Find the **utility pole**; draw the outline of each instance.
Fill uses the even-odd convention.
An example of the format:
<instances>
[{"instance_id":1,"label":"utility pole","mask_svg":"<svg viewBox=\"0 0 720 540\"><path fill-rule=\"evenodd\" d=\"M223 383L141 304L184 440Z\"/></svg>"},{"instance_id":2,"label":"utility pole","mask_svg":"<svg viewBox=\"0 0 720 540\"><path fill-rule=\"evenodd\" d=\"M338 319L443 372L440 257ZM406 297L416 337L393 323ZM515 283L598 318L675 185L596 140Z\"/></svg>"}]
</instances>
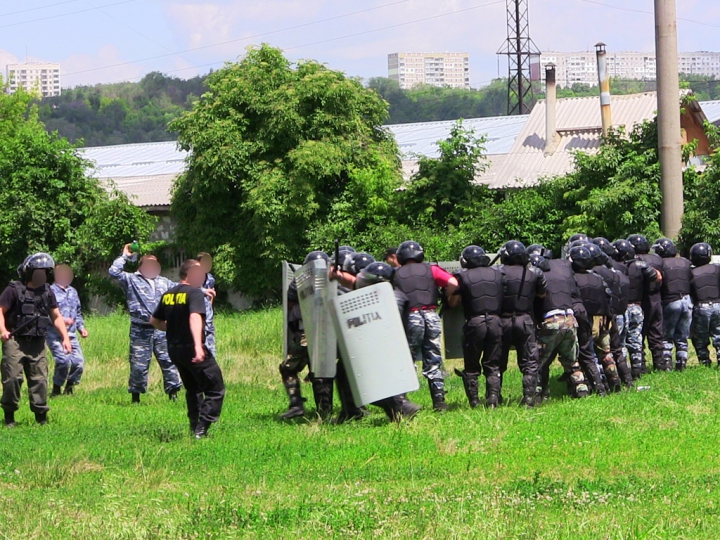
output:
<instances>
[{"instance_id":1,"label":"utility pole","mask_svg":"<svg viewBox=\"0 0 720 540\"><path fill-rule=\"evenodd\" d=\"M508 60L508 115L529 113L534 103L532 84L533 75L532 70L532 57L538 58L538 72L534 76L539 78L539 65L540 53L530 37L528 0L506 0L507 16L507 39L497 54L507 56Z\"/></svg>"},{"instance_id":2,"label":"utility pole","mask_svg":"<svg viewBox=\"0 0 720 540\"><path fill-rule=\"evenodd\" d=\"M683 189L682 139L680 117L680 94L678 70L677 21L676 0L654 0L655 13L657 73L658 119L658 138L661 173L660 187L662 195L661 212L661 228L664 235L672 239L677 239L681 228L681 223L684 210Z\"/></svg>"}]
</instances>

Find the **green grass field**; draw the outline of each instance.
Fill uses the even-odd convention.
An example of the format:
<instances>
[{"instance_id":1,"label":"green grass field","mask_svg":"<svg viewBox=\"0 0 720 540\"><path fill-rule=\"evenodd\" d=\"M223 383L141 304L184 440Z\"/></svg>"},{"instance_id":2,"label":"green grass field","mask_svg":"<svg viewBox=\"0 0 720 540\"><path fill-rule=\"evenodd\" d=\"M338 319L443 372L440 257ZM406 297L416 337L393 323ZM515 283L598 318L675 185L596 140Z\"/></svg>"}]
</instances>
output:
<instances>
[{"instance_id":1,"label":"green grass field","mask_svg":"<svg viewBox=\"0 0 720 540\"><path fill-rule=\"evenodd\" d=\"M513 403L494 411L468 409L459 378L450 379L448 399L452 410L442 416L431 412L426 386L411 397L426 407L412 422L390 425L378 409L363 422L336 426L312 418L288 424L276 420L287 404L277 371L280 354L281 315L279 309L218 317L219 357L229 387L223 416L207 440L195 441L188 434L183 400L171 404L161 391L156 363L151 371L152 388L140 406L132 406L127 391L127 318L121 315L88 319L91 338L84 342L87 361L85 378L75 395L52 400L49 426L37 427L24 400L17 428L0 430L0 538L352 538L501 538L542 539L720 538L719 371L694 366L683 373L652 374L642 380L651 390L577 401L562 398L562 387L555 382L552 401L530 412L517 406L521 394L519 373L514 368L506 379L505 395Z\"/></svg>"}]
</instances>

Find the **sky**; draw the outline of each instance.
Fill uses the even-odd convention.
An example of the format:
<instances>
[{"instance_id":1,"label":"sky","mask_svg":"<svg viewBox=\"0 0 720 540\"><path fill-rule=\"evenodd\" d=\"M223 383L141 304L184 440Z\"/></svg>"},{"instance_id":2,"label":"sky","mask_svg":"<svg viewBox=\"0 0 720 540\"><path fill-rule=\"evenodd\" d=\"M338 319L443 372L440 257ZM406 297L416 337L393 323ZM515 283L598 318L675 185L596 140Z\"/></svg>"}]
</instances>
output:
<instances>
[{"instance_id":1,"label":"sky","mask_svg":"<svg viewBox=\"0 0 720 540\"><path fill-rule=\"evenodd\" d=\"M355 77L387 76L387 54L394 52L469 52L471 86L483 86L507 70L504 59L499 61L496 53L506 38L505 0L69 0L0 0L0 68L4 76L6 63L28 60L61 63L62 87L138 80L153 70L187 79L241 58L247 47L265 42L282 49L290 59L314 59ZM541 50L572 51L594 50L593 45L600 41L607 43L609 51L654 51L653 0L529 0L531 38ZM720 51L720 2L716 0L677 0L679 51Z\"/></svg>"}]
</instances>

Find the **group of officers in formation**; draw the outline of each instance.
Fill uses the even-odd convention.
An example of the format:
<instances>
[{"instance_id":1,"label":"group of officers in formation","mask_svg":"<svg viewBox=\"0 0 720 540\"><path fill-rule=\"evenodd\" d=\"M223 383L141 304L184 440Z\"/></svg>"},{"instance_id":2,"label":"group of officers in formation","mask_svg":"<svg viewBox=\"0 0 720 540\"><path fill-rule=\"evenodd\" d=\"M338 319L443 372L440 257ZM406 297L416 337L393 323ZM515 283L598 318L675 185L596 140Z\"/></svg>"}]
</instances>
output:
<instances>
[{"instance_id":1,"label":"group of officers in formation","mask_svg":"<svg viewBox=\"0 0 720 540\"><path fill-rule=\"evenodd\" d=\"M462 379L470 407L496 408L503 403L502 387L510 350L514 347L522 377L523 406L534 407L549 398L549 370L556 357L562 365L569 395L579 399L594 393L601 396L633 387L650 368L645 352L645 341L651 356L652 368L658 371L684 371L688 360L688 341L691 336L700 365L711 366L709 344L720 350L720 266L712 264L712 247L706 243L693 244L688 259L680 256L673 241L662 237L652 244L642 234L615 241L576 234L565 243L563 258L553 258L551 252L540 245L525 246L519 241L506 242L493 260L480 246L470 245L461 252L459 272L451 274L438 265L425 262L423 247L411 240L386 251L383 263L346 245L339 248L333 258L321 251L308 253L305 264L320 258L327 262L329 279L339 281L339 294L375 283L392 283L413 360L421 363L435 411L447 410L444 371L441 350L442 325L439 310L461 307L464 313L463 342L464 370L454 370ZM306 412L298 374L310 363L295 280L288 287L289 350L279 370L289 399L289 409L280 416L285 419L303 416ZM341 359L335 379L318 378L309 372L318 416L329 419L333 411L333 383L337 386L341 407L337 422L363 418L367 412L355 404ZM420 408L403 394L378 402L391 420L414 416ZM485 378L484 401L480 395L480 374Z\"/></svg>"}]
</instances>

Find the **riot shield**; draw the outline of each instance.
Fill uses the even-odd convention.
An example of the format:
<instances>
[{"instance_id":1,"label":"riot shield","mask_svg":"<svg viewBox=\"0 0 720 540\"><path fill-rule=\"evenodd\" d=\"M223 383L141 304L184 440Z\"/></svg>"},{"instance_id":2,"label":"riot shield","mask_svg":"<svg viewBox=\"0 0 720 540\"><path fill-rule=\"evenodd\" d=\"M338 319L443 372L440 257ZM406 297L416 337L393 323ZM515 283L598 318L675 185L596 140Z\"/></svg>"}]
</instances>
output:
<instances>
[{"instance_id":1,"label":"riot shield","mask_svg":"<svg viewBox=\"0 0 720 540\"><path fill-rule=\"evenodd\" d=\"M337 342L330 314L330 303L337 295L337 282L329 280L327 263L323 260L315 260L296 270L295 275L304 329L308 344L311 372L318 378L334 378L336 373L337 347Z\"/></svg>"},{"instance_id":2,"label":"riot shield","mask_svg":"<svg viewBox=\"0 0 720 540\"><path fill-rule=\"evenodd\" d=\"M290 335L288 324L288 313L289 309L288 304L288 289L294 278L294 269L299 267L302 265L295 265L286 261L282 261L282 296L283 318L283 360L287 359L289 345Z\"/></svg>"},{"instance_id":3,"label":"riot shield","mask_svg":"<svg viewBox=\"0 0 720 540\"><path fill-rule=\"evenodd\" d=\"M444 355L446 359L450 359L463 358L463 328L466 321L464 315L462 304L452 309L447 307L443 308L442 317L443 336L444 346ZM447 262L439 262L438 265L445 270L452 274L458 273L461 269L460 261L451 261Z\"/></svg>"},{"instance_id":4,"label":"riot shield","mask_svg":"<svg viewBox=\"0 0 720 540\"><path fill-rule=\"evenodd\" d=\"M419 384L392 286L388 283L381 283L350 292L334 299L332 313L338 342L355 403L360 406L400 394L418 390Z\"/></svg>"}]
</instances>

